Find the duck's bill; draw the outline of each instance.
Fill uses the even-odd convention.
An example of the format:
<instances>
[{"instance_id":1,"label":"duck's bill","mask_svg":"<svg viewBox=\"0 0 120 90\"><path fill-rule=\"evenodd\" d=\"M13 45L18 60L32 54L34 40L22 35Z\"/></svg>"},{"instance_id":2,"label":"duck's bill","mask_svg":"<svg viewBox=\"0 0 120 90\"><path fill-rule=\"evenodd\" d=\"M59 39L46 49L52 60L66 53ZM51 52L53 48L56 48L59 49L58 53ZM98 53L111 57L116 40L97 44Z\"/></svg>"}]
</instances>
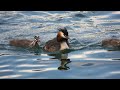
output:
<instances>
[{"instance_id":1,"label":"duck's bill","mask_svg":"<svg viewBox=\"0 0 120 90\"><path fill-rule=\"evenodd\" d=\"M66 36L66 39L69 39L69 36Z\"/></svg>"}]
</instances>

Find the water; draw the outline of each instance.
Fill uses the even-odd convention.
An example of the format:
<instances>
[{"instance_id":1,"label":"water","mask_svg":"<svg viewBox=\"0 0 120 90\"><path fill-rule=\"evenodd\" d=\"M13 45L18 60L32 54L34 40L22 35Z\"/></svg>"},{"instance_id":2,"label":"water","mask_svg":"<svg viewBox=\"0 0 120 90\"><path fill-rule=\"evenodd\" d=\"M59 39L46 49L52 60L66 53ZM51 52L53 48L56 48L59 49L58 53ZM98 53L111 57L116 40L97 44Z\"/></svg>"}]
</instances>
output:
<instances>
[{"instance_id":1,"label":"water","mask_svg":"<svg viewBox=\"0 0 120 90\"><path fill-rule=\"evenodd\" d=\"M0 11L0 67L0 79L116 79L120 78L120 51L118 50L113 50L115 49L110 50L106 48L101 47L101 41L106 38L116 38L120 39L120 11ZM55 37L57 32L57 28L62 26L63 28L63 26L67 27L69 34L70 38L69 42L70 42L71 49L69 50L64 54L60 52L54 53L48 53L43 51L42 48L46 41L47 41ZM33 39L34 35L40 36L41 40L40 48L38 49L33 49L23 48L11 46L9 45L9 41L16 38L21 39ZM65 58L67 60L61 60Z\"/></svg>"}]
</instances>

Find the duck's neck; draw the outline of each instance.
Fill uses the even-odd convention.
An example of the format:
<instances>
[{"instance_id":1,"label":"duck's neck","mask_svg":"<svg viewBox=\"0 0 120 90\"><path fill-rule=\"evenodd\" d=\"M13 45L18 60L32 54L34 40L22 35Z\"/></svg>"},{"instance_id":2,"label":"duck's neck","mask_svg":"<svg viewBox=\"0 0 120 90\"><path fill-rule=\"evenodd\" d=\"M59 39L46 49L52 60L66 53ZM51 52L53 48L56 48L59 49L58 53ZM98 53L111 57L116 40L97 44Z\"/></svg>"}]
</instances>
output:
<instances>
[{"instance_id":1,"label":"duck's neck","mask_svg":"<svg viewBox=\"0 0 120 90\"><path fill-rule=\"evenodd\" d=\"M61 46L60 50L69 49L69 46L67 41L64 41L60 43L60 48Z\"/></svg>"},{"instance_id":2,"label":"duck's neck","mask_svg":"<svg viewBox=\"0 0 120 90\"><path fill-rule=\"evenodd\" d=\"M37 40L36 42L35 40L31 42L29 46L32 47L36 46L37 44L38 46Z\"/></svg>"}]
</instances>

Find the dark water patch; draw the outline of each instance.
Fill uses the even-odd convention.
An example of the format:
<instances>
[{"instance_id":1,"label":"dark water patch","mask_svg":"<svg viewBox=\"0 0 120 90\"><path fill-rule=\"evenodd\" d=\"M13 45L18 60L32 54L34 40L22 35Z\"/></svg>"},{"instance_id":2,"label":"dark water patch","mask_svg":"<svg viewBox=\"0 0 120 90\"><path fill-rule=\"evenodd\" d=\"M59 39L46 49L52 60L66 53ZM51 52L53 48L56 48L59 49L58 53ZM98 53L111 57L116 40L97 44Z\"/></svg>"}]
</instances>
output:
<instances>
[{"instance_id":1,"label":"dark water patch","mask_svg":"<svg viewBox=\"0 0 120 90\"><path fill-rule=\"evenodd\" d=\"M120 61L120 58L113 58L115 59L111 59L113 60Z\"/></svg>"},{"instance_id":2,"label":"dark water patch","mask_svg":"<svg viewBox=\"0 0 120 90\"><path fill-rule=\"evenodd\" d=\"M0 19L0 25L2 25L6 24L7 21L5 20Z\"/></svg>"},{"instance_id":3,"label":"dark water patch","mask_svg":"<svg viewBox=\"0 0 120 90\"><path fill-rule=\"evenodd\" d=\"M120 29L110 29L112 30L108 30L111 31L120 31Z\"/></svg>"},{"instance_id":4,"label":"dark water patch","mask_svg":"<svg viewBox=\"0 0 120 90\"><path fill-rule=\"evenodd\" d=\"M82 14L78 14L80 13L76 14L73 16L83 18L88 17Z\"/></svg>"},{"instance_id":5,"label":"dark water patch","mask_svg":"<svg viewBox=\"0 0 120 90\"><path fill-rule=\"evenodd\" d=\"M74 28L80 28L80 26L74 26Z\"/></svg>"},{"instance_id":6,"label":"dark water patch","mask_svg":"<svg viewBox=\"0 0 120 90\"><path fill-rule=\"evenodd\" d=\"M111 51L120 51L120 47L107 46L106 46L102 48L106 49L104 50Z\"/></svg>"},{"instance_id":7,"label":"dark water patch","mask_svg":"<svg viewBox=\"0 0 120 90\"><path fill-rule=\"evenodd\" d=\"M7 45L3 44L0 44L0 50L5 50Z\"/></svg>"},{"instance_id":8,"label":"dark water patch","mask_svg":"<svg viewBox=\"0 0 120 90\"><path fill-rule=\"evenodd\" d=\"M9 55L11 54L7 54L1 53L0 56Z\"/></svg>"},{"instance_id":9,"label":"dark water patch","mask_svg":"<svg viewBox=\"0 0 120 90\"><path fill-rule=\"evenodd\" d=\"M83 66L91 66L95 64L92 63L88 63L86 64L81 65Z\"/></svg>"}]
</instances>

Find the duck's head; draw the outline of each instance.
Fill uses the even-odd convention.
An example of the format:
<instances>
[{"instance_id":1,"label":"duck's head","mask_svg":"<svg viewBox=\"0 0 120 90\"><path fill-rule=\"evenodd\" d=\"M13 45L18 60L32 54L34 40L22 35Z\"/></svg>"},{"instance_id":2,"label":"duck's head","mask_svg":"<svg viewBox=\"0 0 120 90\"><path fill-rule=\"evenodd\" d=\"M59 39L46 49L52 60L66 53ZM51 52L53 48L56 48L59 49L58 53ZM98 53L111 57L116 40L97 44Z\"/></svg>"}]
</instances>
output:
<instances>
[{"instance_id":1,"label":"duck's head","mask_svg":"<svg viewBox=\"0 0 120 90\"><path fill-rule=\"evenodd\" d=\"M38 36L34 36L34 42L39 43L40 41L40 37Z\"/></svg>"},{"instance_id":2,"label":"duck's head","mask_svg":"<svg viewBox=\"0 0 120 90\"><path fill-rule=\"evenodd\" d=\"M69 36L68 33L67 29L64 27L59 28L57 29L62 32L67 36Z\"/></svg>"},{"instance_id":3,"label":"duck's head","mask_svg":"<svg viewBox=\"0 0 120 90\"><path fill-rule=\"evenodd\" d=\"M63 41L67 41L69 38L68 32L66 28L59 28L58 31L59 29L57 36L57 41L59 42Z\"/></svg>"},{"instance_id":4,"label":"duck's head","mask_svg":"<svg viewBox=\"0 0 120 90\"><path fill-rule=\"evenodd\" d=\"M31 42L29 46L32 47L36 46L37 45L38 46L40 41L40 37L38 36L34 36L34 40Z\"/></svg>"}]
</instances>

